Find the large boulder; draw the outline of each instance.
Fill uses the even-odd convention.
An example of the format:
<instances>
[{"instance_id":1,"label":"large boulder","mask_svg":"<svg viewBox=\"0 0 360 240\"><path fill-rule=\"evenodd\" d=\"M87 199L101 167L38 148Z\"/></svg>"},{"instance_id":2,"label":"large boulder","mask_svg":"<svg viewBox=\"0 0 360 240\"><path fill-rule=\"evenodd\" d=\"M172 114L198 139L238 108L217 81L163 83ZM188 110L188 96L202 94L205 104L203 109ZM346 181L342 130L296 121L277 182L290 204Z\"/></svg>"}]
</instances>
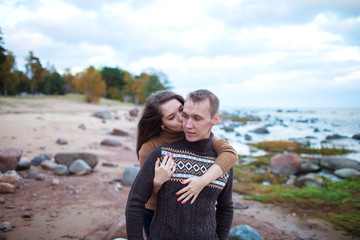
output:
<instances>
[{"instance_id":1,"label":"large boulder","mask_svg":"<svg viewBox=\"0 0 360 240\"><path fill-rule=\"evenodd\" d=\"M0 172L4 173L10 170L16 170L16 169L21 158L22 153L22 149L18 148L7 148L5 149L0 149Z\"/></svg>"},{"instance_id":2,"label":"large boulder","mask_svg":"<svg viewBox=\"0 0 360 240\"><path fill-rule=\"evenodd\" d=\"M262 238L258 232L251 227L247 225L239 225L235 227L234 227L230 230L228 239L231 240L262 240Z\"/></svg>"},{"instance_id":3,"label":"large boulder","mask_svg":"<svg viewBox=\"0 0 360 240\"><path fill-rule=\"evenodd\" d=\"M91 168L94 169L97 164L99 160L98 156L97 155L92 153L79 152L76 152L72 153L57 153L54 158L56 163L66 165L64 166L70 167L70 166L75 160L80 159L81 159L88 163Z\"/></svg>"},{"instance_id":4,"label":"large boulder","mask_svg":"<svg viewBox=\"0 0 360 240\"><path fill-rule=\"evenodd\" d=\"M331 156L327 156L320 159L320 166L327 169L334 170L345 168L349 168L354 169L358 171L360 171L360 162L352 159L341 157Z\"/></svg>"},{"instance_id":5,"label":"large boulder","mask_svg":"<svg viewBox=\"0 0 360 240\"><path fill-rule=\"evenodd\" d=\"M139 113L139 109L138 108L134 108L129 111L129 115L132 117L137 117Z\"/></svg>"},{"instance_id":6,"label":"large boulder","mask_svg":"<svg viewBox=\"0 0 360 240\"><path fill-rule=\"evenodd\" d=\"M278 154L272 157L269 164L272 171L273 172L278 174L282 176L287 176L292 175L298 173L301 169L302 164L302 160L298 154L294 153L288 153L284 154Z\"/></svg>"},{"instance_id":7,"label":"large boulder","mask_svg":"<svg viewBox=\"0 0 360 240\"><path fill-rule=\"evenodd\" d=\"M114 139L110 139L106 138L108 139L103 139L100 144L104 146L108 146L113 147L120 146L122 145L120 141Z\"/></svg>"},{"instance_id":8,"label":"large boulder","mask_svg":"<svg viewBox=\"0 0 360 240\"><path fill-rule=\"evenodd\" d=\"M110 111L108 110L103 110L95 112L92 116L102 119L112 119L112 115Z\"/></svg>"}]
</instances>

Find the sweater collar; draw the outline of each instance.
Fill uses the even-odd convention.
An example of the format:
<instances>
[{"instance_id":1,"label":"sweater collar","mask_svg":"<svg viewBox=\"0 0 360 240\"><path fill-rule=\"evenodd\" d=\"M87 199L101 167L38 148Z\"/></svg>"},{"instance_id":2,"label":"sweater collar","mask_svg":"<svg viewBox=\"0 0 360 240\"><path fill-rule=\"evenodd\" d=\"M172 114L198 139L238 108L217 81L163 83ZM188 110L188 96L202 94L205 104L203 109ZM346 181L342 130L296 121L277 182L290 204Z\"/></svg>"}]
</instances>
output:
<instances>
[{"instance_id":1,"label":"sweater collar","mask_svg":"<svg viewBox=\"0 0 360 240\"><path fill-rule=\"evenodd\" d=\"M186 138L183 139L184 143L185 146L192 150L196 152L206 152L213 147L212 146L213 133L211 131L210 137L205 139L202 139L198 141L194 142L190 142L186 140Z\"/></svg>"}]
</instances>

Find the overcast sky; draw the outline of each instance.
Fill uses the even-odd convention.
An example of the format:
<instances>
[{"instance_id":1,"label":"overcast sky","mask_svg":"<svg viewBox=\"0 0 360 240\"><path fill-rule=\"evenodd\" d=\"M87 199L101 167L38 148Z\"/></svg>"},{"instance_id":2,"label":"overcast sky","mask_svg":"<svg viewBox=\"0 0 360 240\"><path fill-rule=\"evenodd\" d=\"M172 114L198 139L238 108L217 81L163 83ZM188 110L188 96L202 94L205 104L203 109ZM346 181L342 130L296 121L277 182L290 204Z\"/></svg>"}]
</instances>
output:
<instances>
[{"instance_id":1,"label":"overcast sky","mask_svg":"<svg viewBox=\"0 0 360 240\"><path fill-rule=\"evenodd\" d=\"M51 64L60 72L69 67L75 73L91 66L98 68L106 67L118 67L136 75L148 69L164 72L172 84L173 90L185 96L190 91L204 87L214 92L220 99L222 106L291 108L310 107L360 107L360 0L303 0L299 1L279 0L173 0L164 1L142 0L0 0L1 13L0 22L5 48L13 52L16 57L18 69L24 70L24 60L32 50L44 66Z\"/></svg>"}]
</instances>

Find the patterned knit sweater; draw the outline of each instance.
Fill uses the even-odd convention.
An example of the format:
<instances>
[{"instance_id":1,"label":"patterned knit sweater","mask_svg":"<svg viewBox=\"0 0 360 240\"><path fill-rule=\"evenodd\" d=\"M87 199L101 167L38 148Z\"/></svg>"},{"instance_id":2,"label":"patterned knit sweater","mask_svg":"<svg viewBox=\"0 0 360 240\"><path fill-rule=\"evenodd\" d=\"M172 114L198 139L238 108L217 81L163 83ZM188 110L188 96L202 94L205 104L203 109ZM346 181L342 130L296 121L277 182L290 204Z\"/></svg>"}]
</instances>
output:
<instances>
[{"instance_id":1,"label":"patterned knit sweater","mask_svg":"<svg viewBox=\"0 0 360 240\"><path fill-rule=\"evenodd\" d=\"M239 159L236 150L230 145L229 145L227 141L218 137L214 135L212 141L212 146L217 155L217 157L214 163L218 165L223 171L223 173L227 172L235 163ZM142 145L139 151L139 161L141 168L143 165L145 160L152 150L157 147L161 145L168 144L175 142L184 138L185 134L182 132L176 132L166 128L160 135L151 139ZM156 196L154 193L145 206L146 208L151 210L155 210L156 200Z\"/></svg>"},{"instance_id":2,"label":"patterned knit sweater","mask_svg":"<svg viewBox=\"0 0 360 240\"><path fill-rule=\"evenodd\" d=\"M143 211L145 204L150 197L153 191L153 182L155 161L157 157L163 158L167 153L172 154L177 166L176 171L169 181L164 183L158 194L155 214L150 227L150 234L149 239L154 240L158 240L169 239L174 240L179 239L183 240L202 239L212 240L221 239L227 239L231 226L233 215L232 188L233 171L232 168L226 173L218 179L211 183L202 190L194 204L177 202L176 192L183 188L181 181L196 176L200 176L204 174L215 161L216 155L211 145L212 136L208 139L204 139L197 142L188 142L184 139L174 143L161 146L156 148L150 153L135 180L130 191L126 207L126 224L128 240L143 239L143 231L142 227Z\"/></svg>"}]
</instances>

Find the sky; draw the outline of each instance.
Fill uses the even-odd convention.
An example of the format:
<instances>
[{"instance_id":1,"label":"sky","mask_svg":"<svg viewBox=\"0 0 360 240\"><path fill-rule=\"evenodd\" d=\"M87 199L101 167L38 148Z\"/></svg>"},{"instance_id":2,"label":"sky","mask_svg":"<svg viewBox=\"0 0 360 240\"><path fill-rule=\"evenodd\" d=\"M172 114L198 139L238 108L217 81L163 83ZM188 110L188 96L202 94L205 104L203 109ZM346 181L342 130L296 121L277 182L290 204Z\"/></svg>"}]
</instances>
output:
<instances>
[{"instance_id":1,"label":"sky","mask_svg":"<svg viewBox=\"0 0 360 240\"><path fill-rule=\"evenodd\" d=\"M0 0L0 24L5 48L15 55L18 69L24 71L25 59L31 50L39 58L43 66L53 65L59 73L70 68L74 74L92 66L100 69L104 67L118 67L138 76L141 72L156 71L165 74L173 87L172 90L184 96L196 89L209 89L219 97L222 109L229 107L250 108L306 108L310 107L333 108L360 108L360 0L305 0L299 1L277 0L181 0L101 0Z\"/></svg>"}]
</instances>

